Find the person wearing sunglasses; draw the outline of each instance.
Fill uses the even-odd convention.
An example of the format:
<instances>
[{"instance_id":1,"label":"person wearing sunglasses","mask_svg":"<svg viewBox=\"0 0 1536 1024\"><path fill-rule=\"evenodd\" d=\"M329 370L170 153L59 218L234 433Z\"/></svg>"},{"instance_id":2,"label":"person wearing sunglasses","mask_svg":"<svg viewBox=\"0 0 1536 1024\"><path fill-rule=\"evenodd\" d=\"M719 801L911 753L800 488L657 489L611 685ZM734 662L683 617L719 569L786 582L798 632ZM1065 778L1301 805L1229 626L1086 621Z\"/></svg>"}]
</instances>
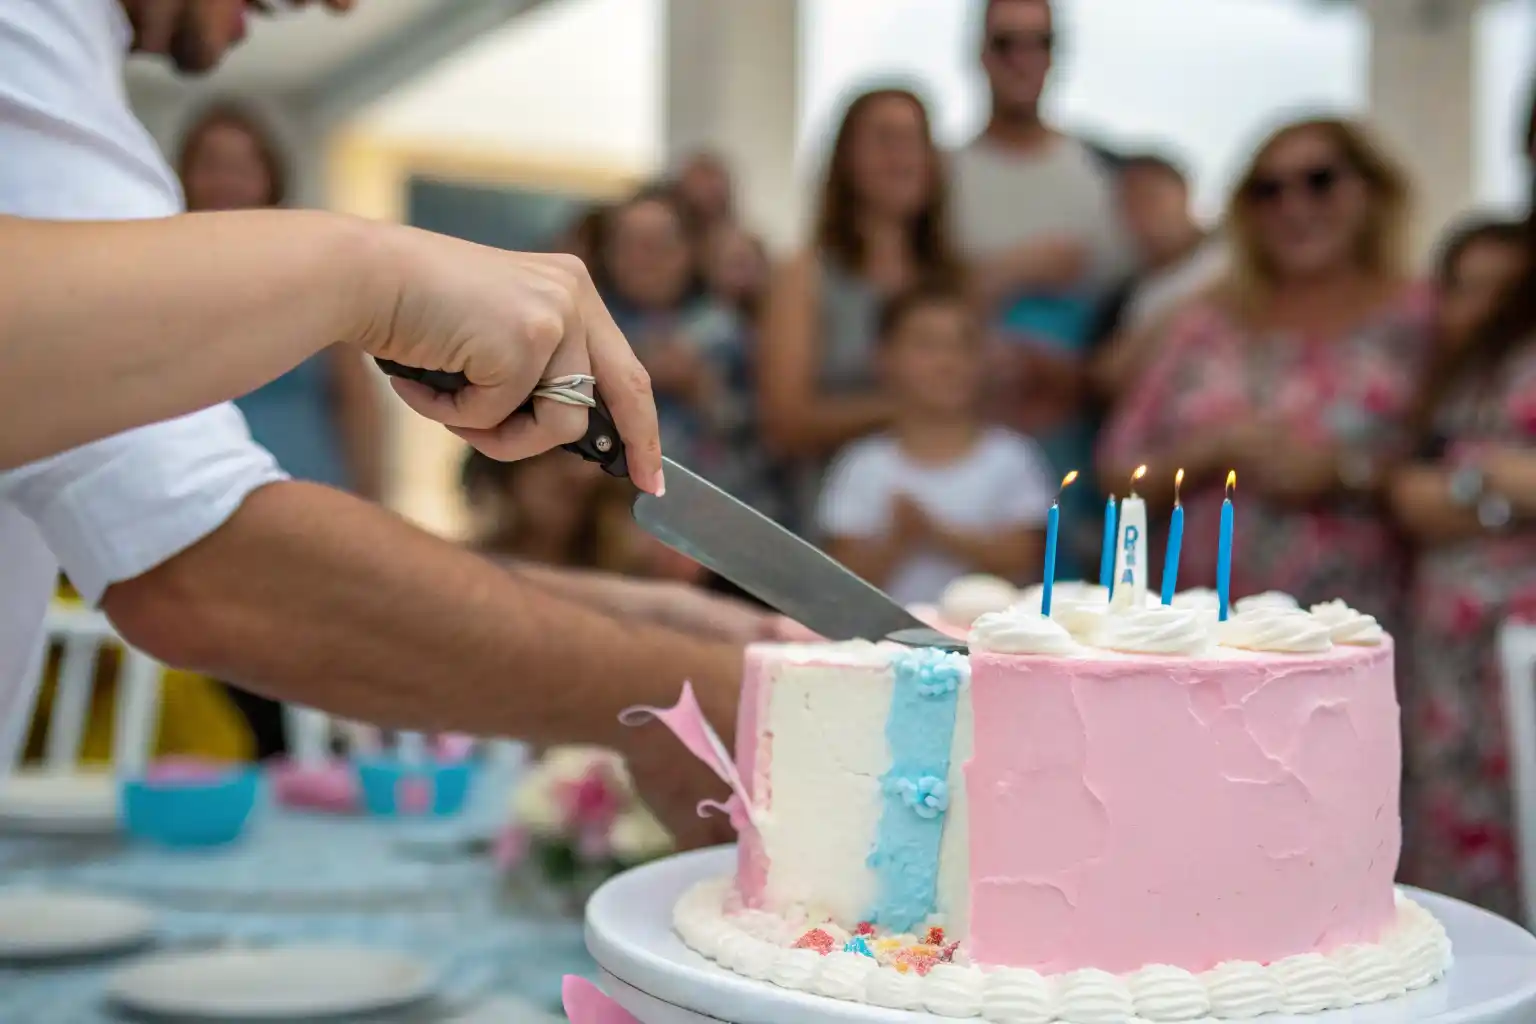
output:
<instances>
[{"instance_id":1,"label":"person wearing sunglasses","mask_svg":"<svg viewBox=\"0 0 1536 1024\"><path fill-rule=\"evenodd\" d=\"M1522 893L1517 822L1509 768L1512 755L1496 637L1509 619L1536 620L1536 211L1519 223L1489 223L1461 231L1449 243L1440 276L1450 317L1417 407L1418 457L1394 473L1390 493L1396 520L1414 545L1412 617L1404 645L1410 653L1402 691L1405 760L1409 768L1404 791L1404 879L1519 920L1536 894ZM1536 99L1534 95L1524 140L1536 175Z\"/></svg>"},{"instance_id":2,"label":"person wearing sunglasses","mask_svg":"<svg viewBox=\"0 0 1536 1024\"><path fill-rule=\"evenodd\" d=\"M61 567L86 602L100 605L128 642L166 662L267 695L390 727L601 744L619 749L684 846L716 839L718 826L693 814L702 779L669 745L643 741L616 721L628 704L670 705L686 678L723 734L731 734L743 647L704 629L690 635L625 616L622 622L421 531L376 505L318 484L288 479L226 399L260 385L338 340L411 367L462 370L475 384L456 399L400 382L400 396L503 460L579 438L587 420L581 406L538 400L535 416L511 414L542 377L595 375L626 440L633 479L660 493L660 446L648 380L575 259L508 253L408 228L306 211L267 210L183 215L176 177L129 107L121 76L131 48L170 59L185 72L209 71L245 31L247 0L5 0L0 7L0 432L0 763L8 764L32 709L45 612ZM531 367L522 348L543 349L545 360Z\"/></svg>"},{"instance_id":3,"label":"person wearing sunglasses","mask_svg":"<svg viewBox=\"0 0 1536 1024\"><path fill-rule=\"evenodd\" d=\"M1098 309L1133 265L1130 242L1120 223L1112 173L1088 145L1045 121L1040 107L1060 43L1049 0L989 0L983 14L980 60L989 87L990 117L980 136L951 155L953 220L958 247L972 270L984 321L1000 340L994 351L993 394L997 414L1011 426L1037 440L1059 476L1070 470L1088 473L1096 425L1089 401L1088 368ZM1059 552L1058 573L1079 575L1096 540L1094 488L1082 485L1063 496L1063 518L1080 528Z\"/></svg>"},{"instance_id":4,"label":"person wearing sunglasses","mask_svg":"<svg viewBox=\"0 0 1536 1024\"><path fill-rule=\"evenodd\" d=\"M1235 596L1279 589L1307 604L1337 597L1393 626L1399 611L1406 560L1379 500L1387 472L1409 449L1408 418L1430 345L1431 297L1408 274L1408 186L1402 170L1356 124L1327 119L1291 123L1263 142L1232 196L1226 222L1230 265L1214 287L1177 313L1162 333L1145 375L1113 411L1101 448L1101 468L1110 480L1124 480L1143 462L1154 467L1139 488L1151 504L1171 508L1175 470L1183 468L1187 535L1215 538L1223 486L1229 470L1236 470L1243 539L1231 573ZM1217 545L1184 545L1180 582L1213 586Z\"/></svg>"}]
</instances>

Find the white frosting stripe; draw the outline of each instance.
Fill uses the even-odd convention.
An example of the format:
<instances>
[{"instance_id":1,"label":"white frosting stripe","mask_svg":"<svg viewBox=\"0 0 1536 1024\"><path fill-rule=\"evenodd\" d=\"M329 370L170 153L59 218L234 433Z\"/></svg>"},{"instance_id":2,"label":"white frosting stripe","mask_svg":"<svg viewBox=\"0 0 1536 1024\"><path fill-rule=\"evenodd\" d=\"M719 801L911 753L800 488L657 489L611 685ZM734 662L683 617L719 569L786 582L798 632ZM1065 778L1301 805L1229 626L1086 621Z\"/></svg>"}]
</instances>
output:
<instances>
[{"instance_id":1,"label":"white frosting stripe","mask_svg":"<svg viewBox=\"0 0 1536 1024\"><path fill-rule=\"evenodd\" d=\"M898 971L859 954L786 948L782 941L788 924L771 914L726 914L731 880L714 879L695 886L675 905L674 927L686 945L737 973L792 989L899 1010L931 1012L943 1016L1039 1024L1118 1024L1132 1019L1153 1024L1170 1024L1205 1019L1244 1019L1279 1013L1310 1013L1382 1001L1431 984L1442 976L1451 962L1450 942L1442 926L1429 912L1399 895L1396 919L1379 944L1347 946L1327 954L1302 954L1267 965L1234 961L1200 974L1168 966L1150 965L1124 977L1088 969L1047 977L1028 969L939 964L925 975Z\"/></svg>"}]
</instances>

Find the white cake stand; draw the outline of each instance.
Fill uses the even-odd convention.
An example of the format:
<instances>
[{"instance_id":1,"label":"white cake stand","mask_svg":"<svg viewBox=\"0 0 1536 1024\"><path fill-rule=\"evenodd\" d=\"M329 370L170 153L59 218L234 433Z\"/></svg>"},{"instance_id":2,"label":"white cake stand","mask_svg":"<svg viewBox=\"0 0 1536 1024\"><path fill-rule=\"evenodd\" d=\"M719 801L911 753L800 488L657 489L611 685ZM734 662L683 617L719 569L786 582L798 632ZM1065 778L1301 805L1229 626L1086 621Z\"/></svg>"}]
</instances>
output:
<instances>
[{"instance_id":1,"label":"white cake stand","mask_svg":"<svg viewBox=\"0 0 1536 1024\"><path fill-rule=\"evenodd\" d=\"M736 865L734 848L718 848L665 859L622 875L603 886L588 903L586 923L587 946L604 973L609 994L644 1024L955 1024L954 1018L890 1010L787 990L729 972L688 949L671 929L672 911L677 899L697 882L731 873ZM1261 1024L1531 1024L1536 1021L1536 937L1504 919L1449 898L1412 890L1412 897L1444 923L1453 945L1455 964L1444 980L1426 989L1386 1003L1305 1016L1275 1015L1260 1018Z\"/></svg>"}]
</instances>

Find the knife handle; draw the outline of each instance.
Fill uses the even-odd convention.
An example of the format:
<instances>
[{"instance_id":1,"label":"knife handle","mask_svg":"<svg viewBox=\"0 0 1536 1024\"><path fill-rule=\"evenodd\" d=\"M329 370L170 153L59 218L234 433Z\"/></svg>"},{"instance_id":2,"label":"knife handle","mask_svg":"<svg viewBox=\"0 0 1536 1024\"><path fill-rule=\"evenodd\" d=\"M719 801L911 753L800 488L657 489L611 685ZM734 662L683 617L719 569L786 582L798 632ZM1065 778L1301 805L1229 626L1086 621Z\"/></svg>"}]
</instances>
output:
<instances>
[{"instance_id":1,"label":"knife handle","mask_svg":"<svg viewBox=\"0 0 1536 1024\"><path fill-rule=\"evenodd\" d=\"M606 473L617 478L628 478L628 470L624 443L600 395L594 394L596 406L588 409L588 425L586 433L580 440L560 446L565 450L599 466ZM460 372L421 369L407 366L386 359L375 359L381 370L388 375L419 382L441 393L455 394L470 385L467 376ZM514 413L532 412L534 398L530 396Z\"/></svg>"}]
</instances>

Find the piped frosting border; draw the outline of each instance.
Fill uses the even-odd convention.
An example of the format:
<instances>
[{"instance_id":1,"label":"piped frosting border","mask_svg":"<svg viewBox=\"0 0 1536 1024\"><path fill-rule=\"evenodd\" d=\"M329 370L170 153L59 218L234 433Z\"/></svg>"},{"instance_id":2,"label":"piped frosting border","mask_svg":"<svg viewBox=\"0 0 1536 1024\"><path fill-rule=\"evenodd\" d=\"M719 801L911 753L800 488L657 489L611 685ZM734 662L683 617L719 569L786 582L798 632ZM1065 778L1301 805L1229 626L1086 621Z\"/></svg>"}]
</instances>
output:
<instances>
[{"instance_id":1,"label":"piped frosting border","mask_svg":"<svg viewBox=\"0 0 1536 1024\"><path fill-rule=\"evenodd\" d=\"M730 878L701 882L681 897L674 910L674 928L689 948L739 974L790 989L893 1009L930 1012L939 1016L1037 1024L1161 1024L1202 1019L1248 1019L1271 1013L1307 1014L1383 1001L1439 981L1452 962L1451 945L1443 927L1427 910L1398 893L1396 920L1378 944L1346 946L1326 954L1302 954L1266 965L1231 961L1201 974L1154 964L1124 977L1087 969L1049 977L1021 968L989 968L944 962L921 974L884 965L858 952L790 948L757 935L742 922L773 915L738 916L729 909L733 896Z\"/></svg>"}]
</instances>

